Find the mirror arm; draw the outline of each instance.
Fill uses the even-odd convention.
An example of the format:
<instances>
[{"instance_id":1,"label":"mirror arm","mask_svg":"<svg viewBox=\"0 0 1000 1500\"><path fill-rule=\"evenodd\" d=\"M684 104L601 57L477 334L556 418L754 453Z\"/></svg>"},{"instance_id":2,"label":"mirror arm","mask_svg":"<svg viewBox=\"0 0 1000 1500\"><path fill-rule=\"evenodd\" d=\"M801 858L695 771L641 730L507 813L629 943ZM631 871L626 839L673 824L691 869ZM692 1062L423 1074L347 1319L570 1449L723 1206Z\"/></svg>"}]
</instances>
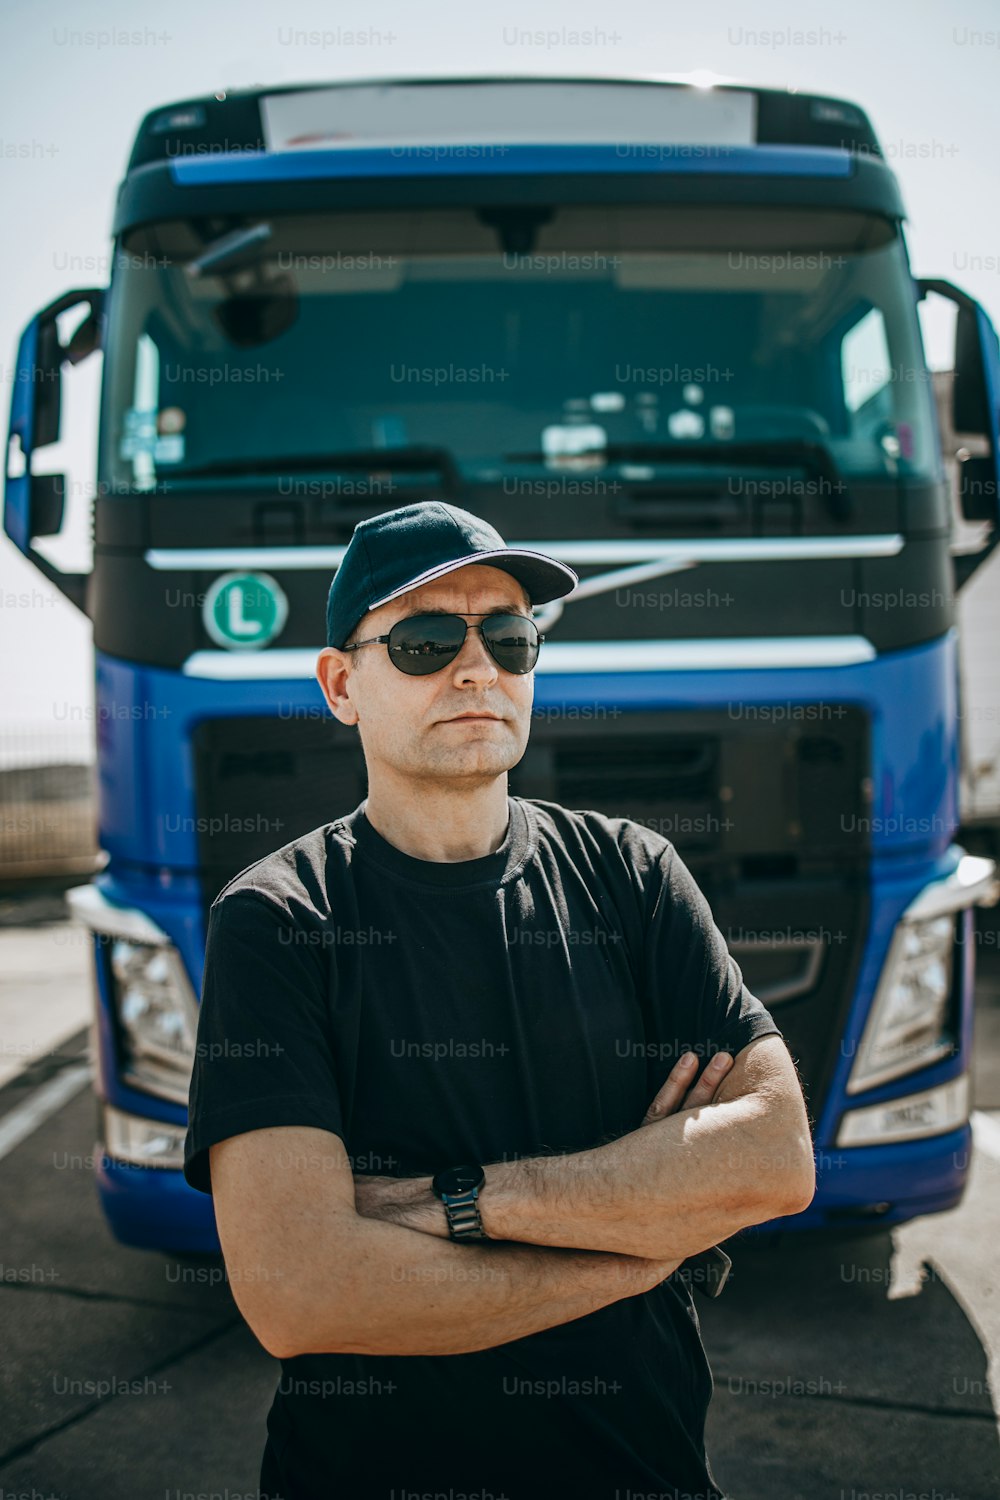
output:
<instances>
[{"instance_id":1,"label":"mirror arm","mask_svg":"<svg viewBox=\"0 0 1000 1500\"><path fill-rule=\"evenodd\" d=\"M90 573L70 573L62 571L41 554L31 542L27 549L27 557L43 576L61 592L83 614L87 614L86 591Z\"/></svg>"},{"instance_id":2,"label":"mirror arm","mask_svg":"<svg viewBox=\"0 0 1000 1500\"><path fill-rule=\"evenodd\" d=\"M956 304L971 311L978 311L980 304L966 292L950 281L939 278L921 278L916 281L918 292L918 300L923 301L929 291L942 296Z\"/></svg>"}]
</instances>

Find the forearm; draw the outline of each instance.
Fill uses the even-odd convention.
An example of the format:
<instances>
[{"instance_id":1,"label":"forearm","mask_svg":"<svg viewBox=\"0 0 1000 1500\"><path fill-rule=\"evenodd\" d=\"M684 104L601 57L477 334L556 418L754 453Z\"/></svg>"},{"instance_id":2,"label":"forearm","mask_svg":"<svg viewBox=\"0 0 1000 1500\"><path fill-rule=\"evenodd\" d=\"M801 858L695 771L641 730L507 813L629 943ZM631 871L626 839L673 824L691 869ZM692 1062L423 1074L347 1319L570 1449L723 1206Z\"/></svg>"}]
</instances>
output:
<instances>
[{"instance_id":1,"label":"forearm","mask_svg":"<svg viewBox=\"0 0 1000 1500\"><path fill-rule=\"evenodd\" d=\"M357 1217L346 1237L338 1231L338 1265L351 1267L348 1272L328 1270L319 1254L311 1275L299 1281L299 1330L288 1330L292 1344L281 1355L334 1352L376 1355L440 1355L466 1353L498 1345L573 1320L619 1299L648 1291L673 1270L677 1263L583 1250L485 1243L462 1245L395 1224Z\"/></svg>"},{"instance_id":2,"label":"forearm","mask_svg":"<svg viewBox=\"0 0 1000 1500\"><path fill-rule=\"evenodd\" d=\"M549 1246L583 1247L634 1255L684 1259L749 1226L800 1208L805 1152L812 1154L804 1114L801 1127L771 1119L754 1100L739 1099L653 1122L606 1145L564 1157L526 1159L489 1165L480 1198L484 1228L492 1238Z\"/></svg>"},{"instance_id":3,"label":"forearm","mask_svg":"<svg viewBox=\"0 0 1000 1500\"><path fill-rule=\"evenodd\" d=\"M676 1264L751 1225L803 1210L816 1189L808 1115L793 1063L784 1042L767 1034L741 1049L737 1061L721 1052L693 1085L693 1055L680 1057L637 1130L583 1152L487 1164L478 1202L484 1229L493 1240L668 1259ZM439 1237L448 1235L447 1219L431 1190L431 1179L355 1178L358 1214Z\"/></svg>"}]
</instances>

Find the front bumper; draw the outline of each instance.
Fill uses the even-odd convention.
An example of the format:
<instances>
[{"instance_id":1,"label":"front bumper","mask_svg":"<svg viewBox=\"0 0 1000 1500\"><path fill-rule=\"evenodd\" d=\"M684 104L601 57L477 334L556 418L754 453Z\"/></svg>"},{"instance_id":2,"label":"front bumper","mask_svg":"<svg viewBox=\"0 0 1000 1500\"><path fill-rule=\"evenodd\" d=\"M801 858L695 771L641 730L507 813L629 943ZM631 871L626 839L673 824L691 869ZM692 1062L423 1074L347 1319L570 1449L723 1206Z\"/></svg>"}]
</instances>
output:
<instances>
[{"instance_id":1,"label":"front bumper","mask_svg":"<svg viewBox=\"0 0 1000 1500\"><path fill-rule=\"evenodd\" d=\"M972 1150L971 1127L967 1124L943 1135L911 1141L849 1149L818 1149L817 1154L817 1192L808 1209L794 1216L773 1220L745 1231L748 1238L819 1230L840 1231L898 1224L918 1216L955 1208L964 1194ZM111 1230L120 1242L134 1247L195 1253L220 1252L212 1198L189 1187L178 1168L141 1166L106 1155L103 1142L95 1153L100 1163L96 1174L98 1193Z\"/></svg>"}]
</instances>

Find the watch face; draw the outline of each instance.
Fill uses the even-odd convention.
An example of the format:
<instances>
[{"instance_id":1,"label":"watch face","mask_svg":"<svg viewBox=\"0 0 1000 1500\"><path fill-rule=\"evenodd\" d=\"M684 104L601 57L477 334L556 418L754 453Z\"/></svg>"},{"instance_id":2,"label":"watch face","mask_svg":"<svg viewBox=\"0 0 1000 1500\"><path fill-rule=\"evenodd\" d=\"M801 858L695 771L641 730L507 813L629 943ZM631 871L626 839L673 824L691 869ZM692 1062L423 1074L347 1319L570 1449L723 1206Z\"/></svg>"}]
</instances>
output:
<instances>
[{"instance_id":1,"label":"watch face","mask_svg":"<svg viewBox=\"0 0 1000 1500\"><path fill-rule=\"evenodd\" d=\"M452 1167L439 1172L433 1180L433 1187L438 1196L446 1195L453 1196L463 1194L483 1185L486 1176L481 1165Z\"/></svg>"}]
</instances>

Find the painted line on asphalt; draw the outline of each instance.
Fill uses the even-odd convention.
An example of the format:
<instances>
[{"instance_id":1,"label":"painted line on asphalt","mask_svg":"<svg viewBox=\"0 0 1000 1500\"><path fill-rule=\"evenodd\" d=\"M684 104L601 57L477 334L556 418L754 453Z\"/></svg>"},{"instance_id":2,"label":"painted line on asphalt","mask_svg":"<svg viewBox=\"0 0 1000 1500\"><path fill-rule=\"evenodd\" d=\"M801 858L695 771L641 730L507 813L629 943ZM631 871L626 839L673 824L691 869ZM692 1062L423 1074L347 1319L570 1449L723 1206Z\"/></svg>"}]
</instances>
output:
<instances>
[{"instance_id":1,"label":"painted line on asphalt","mask_svg":"<svg viewBox=\"0 0 1000 1500\"><path fill-rule=\"evenodd\" d=\"M974 1142L976 1149L996 1160L1000 1160L1000 1112L986 1113L982 1111L974 1111L971 1116Z\"/></svg>"},{"instance_id":2,"label":"painted line on asphalt","mask_svg":"<svg viewBox=\"0 0 1000 1500\"><path fill-rule=\"evenodd\" d=\"M25 1100L0 1119L0 1160L8 1154L91 1081L92 1073L90 1064L78 1064L64 1069L37 1089Z\"/></svg>"}]
</instances>

